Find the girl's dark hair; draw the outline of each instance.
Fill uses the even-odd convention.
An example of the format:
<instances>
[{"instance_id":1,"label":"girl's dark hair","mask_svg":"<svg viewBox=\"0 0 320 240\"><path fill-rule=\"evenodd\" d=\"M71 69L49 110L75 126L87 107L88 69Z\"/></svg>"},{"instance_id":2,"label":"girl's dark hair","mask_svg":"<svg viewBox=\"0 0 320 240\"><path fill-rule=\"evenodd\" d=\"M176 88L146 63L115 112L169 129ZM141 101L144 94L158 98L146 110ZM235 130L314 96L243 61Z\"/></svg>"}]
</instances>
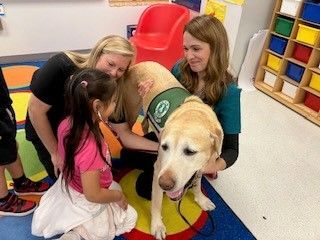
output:
<instances>
[{"instance_id":1,"label":"girl's dark hair","mask_svg":"<svg viewBox=\"0 0 320 240\"><path fill-rule=\"evenodd\" d=\"M99 127L98 121L93 122L93 112L92 105L94 100L98 99L107 105L110 103L116 89L116 82L110 78L108 74L96 69L86 68L75 73L67 83L65 92L66 112L70 119L70 129L63 140L63 144L65 151L65 164L63 170L63 177L67 180L71 180L73 176L74 172L75 155L80 151L90 134L93 134L95 140L99 150L99 153L106 162L106 160L102 151L102 146L103 136ZM66 188L67 186L67 181L66 182Z\"/></svg>"}]
</instances>

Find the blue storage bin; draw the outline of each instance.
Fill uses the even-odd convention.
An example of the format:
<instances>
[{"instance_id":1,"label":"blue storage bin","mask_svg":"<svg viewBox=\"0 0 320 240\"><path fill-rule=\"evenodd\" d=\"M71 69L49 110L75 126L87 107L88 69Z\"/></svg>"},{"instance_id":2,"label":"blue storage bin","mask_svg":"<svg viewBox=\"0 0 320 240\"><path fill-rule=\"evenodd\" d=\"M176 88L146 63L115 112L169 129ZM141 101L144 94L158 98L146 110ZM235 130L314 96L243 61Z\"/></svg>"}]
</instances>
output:
<instances>
[{"instance_id":1,"label":"blue storage bin","mask_svg":"<svg viewBox=\"0 0 320 240\"><path fill-rule=\"evenodd\" d=\"M296 64L289 62L288 61L288 65L286 71L286 75L297 82L300 82L305 69L303 68L305 67L302 67Z\"/></svg>"},{"instance_id":2,"label":"blue storage bin","mask_svg":"<svg viewBox=\"0 0 320 240\"><path fill-rule=\"evenodd\" d=\"M314 22L319 24L320 22L320 1L312 0L314 1L306 1L304 4L302 15L302 19L309 21Z\"/></svg>"},{"instance_id":3,"label":"blue storage bin","mask_svg":"<svg viewBox=\"0 0 320 240\"><path fill-rule=\"evenodd\" d=\"M285 51L287 44L287 40L273 35L272 34L270 42L269 49L281 55L283 55Z\"/></svg>"}]
</instances>

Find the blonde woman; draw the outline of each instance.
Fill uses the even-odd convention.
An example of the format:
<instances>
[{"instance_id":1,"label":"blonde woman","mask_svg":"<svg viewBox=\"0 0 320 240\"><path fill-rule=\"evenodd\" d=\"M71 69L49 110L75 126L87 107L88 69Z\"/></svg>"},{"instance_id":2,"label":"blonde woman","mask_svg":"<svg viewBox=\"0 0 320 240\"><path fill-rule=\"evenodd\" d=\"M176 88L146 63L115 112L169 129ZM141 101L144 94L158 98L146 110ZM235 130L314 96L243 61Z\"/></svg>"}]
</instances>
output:
<instances>
[{"instance_id":1,"label":"blonde woman","mask_svg":"<svg viewBox=\"0 0 320 240\"><path fill-rule=\"evenodd\" d=\"M57 150L57 129L60 122L64 119L65 113L64 88L67 82L76 70L89 67L98 69L106 73L117 80L118 88L118 102L115 114L117 121L113 126L122 141L123 145L132 148L151 150L157 150L158 144L134 134L126 122L121 97L121 92L126 90L122 87L125 80L124 76L128 69L134 58L134 49L128 40L119 36L111 35L101 39L88 54L81 54L73 52L62 52L50 58L44 66L36 71L33 76L30 87L32 93L28 105L28 112L26 122L26 139L32 142L40 159L51 179L56 180L58 170L62 170L62 162ZM144 89L149 88L144 85Z\"/></svg>"}]
</instances>

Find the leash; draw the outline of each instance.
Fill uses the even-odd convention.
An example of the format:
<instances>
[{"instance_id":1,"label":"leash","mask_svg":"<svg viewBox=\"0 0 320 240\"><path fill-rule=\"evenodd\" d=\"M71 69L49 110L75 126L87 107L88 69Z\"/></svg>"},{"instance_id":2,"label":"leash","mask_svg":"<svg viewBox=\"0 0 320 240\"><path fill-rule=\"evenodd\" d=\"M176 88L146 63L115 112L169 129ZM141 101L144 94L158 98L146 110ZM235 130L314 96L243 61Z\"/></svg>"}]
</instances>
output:
<instances>
[{"instance_id":1,"label":"leash","mask_svg":"<svg viewBox=\"0 0 320 240\"><path fill-rule=\"evenodd\" d=\"M192 230L201 235L207 237L209 237L213 235L215 231L215 226L214 221L211 215L210 216L210 211L206 211L206 212L211 223L212 231L209 233L205 233L197 229L193 226L190 223L186 218L181 212L181 207L182 197L179 201L178 206L178 211L181 217L184 221ZM197 171L189 180L186 185L188 185L188 189L195 186L194 182L194 178L200 177L198 176L197 175Z\"/></svg>"},{"instance_id":2,"label":"leash","mask_svg":"<svg viewBox=\"0 0 320 240\"><path fill-rule=\"evenodd\" d=\"M181 217L187 225L189 225L190 228L194 231L203 236L208 237L213 236L215 231L215 226L214 221L211 215L210 216L210 211L206 211L207 214L211 223L212 229L213 230L209 233L205 233L197 229L193 226L190 223L186 218L181 212L181 207L180 209L182 199L181 199L178 204L178 211Z\"/></svg>"}]
</instances>

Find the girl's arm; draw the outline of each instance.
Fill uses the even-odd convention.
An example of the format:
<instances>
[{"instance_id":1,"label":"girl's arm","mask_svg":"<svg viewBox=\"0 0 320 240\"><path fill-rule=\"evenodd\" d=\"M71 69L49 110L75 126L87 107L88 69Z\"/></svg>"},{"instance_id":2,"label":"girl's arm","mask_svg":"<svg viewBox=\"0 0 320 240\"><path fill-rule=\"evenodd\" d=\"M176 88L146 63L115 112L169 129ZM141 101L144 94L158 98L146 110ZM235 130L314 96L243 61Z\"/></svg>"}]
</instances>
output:
<instances>
[{"instance_id":1,"label":"girl's arm","mask_svg":"<svg viewBox=\"0 0 320 240\"><path fill-rule=\"evenodd\" d=\"M152 141L134 133L133 133L128 124L128 123L124 122L126 123L110 123L110 124L119 137L122 143L126 148L144 150L153 151L157 152L159 144L160 143Z\"/></svg>"},{"instance_id":2,"label":"girl's arm","mask_svg":"<svg viewBox=\"0 0 320 240\"><path fill-rule=\"evenodd\" d=\"M39 99L32 93L29 100L28 108L28 112L30 120L37 134L44 145L50 154L51 156L51 160L55 168L55 173L57 177L57 169L62 170L62 161L57 149L57 140L54 134L50 123L47 116L47 113L52 106L45 103Z\"/></svg>"},{"instance_id":3,"label":"girl's arm","mask_svg":"<svg viewBox=\"0 0 320 240\"><path fill-rule=\"evenodd\" d=\"M81 174L81 179L83 190L83 192L87 200L91 202L98 203L107 203L116 202L120 205L119 206L125 209L126 209L127 205L127 201L122 191L116 190L111 190L101 187L100 182L100 176L101 174L99 170L93 170L91 171L87 171Z\"/></svg>"}]
</instances>

